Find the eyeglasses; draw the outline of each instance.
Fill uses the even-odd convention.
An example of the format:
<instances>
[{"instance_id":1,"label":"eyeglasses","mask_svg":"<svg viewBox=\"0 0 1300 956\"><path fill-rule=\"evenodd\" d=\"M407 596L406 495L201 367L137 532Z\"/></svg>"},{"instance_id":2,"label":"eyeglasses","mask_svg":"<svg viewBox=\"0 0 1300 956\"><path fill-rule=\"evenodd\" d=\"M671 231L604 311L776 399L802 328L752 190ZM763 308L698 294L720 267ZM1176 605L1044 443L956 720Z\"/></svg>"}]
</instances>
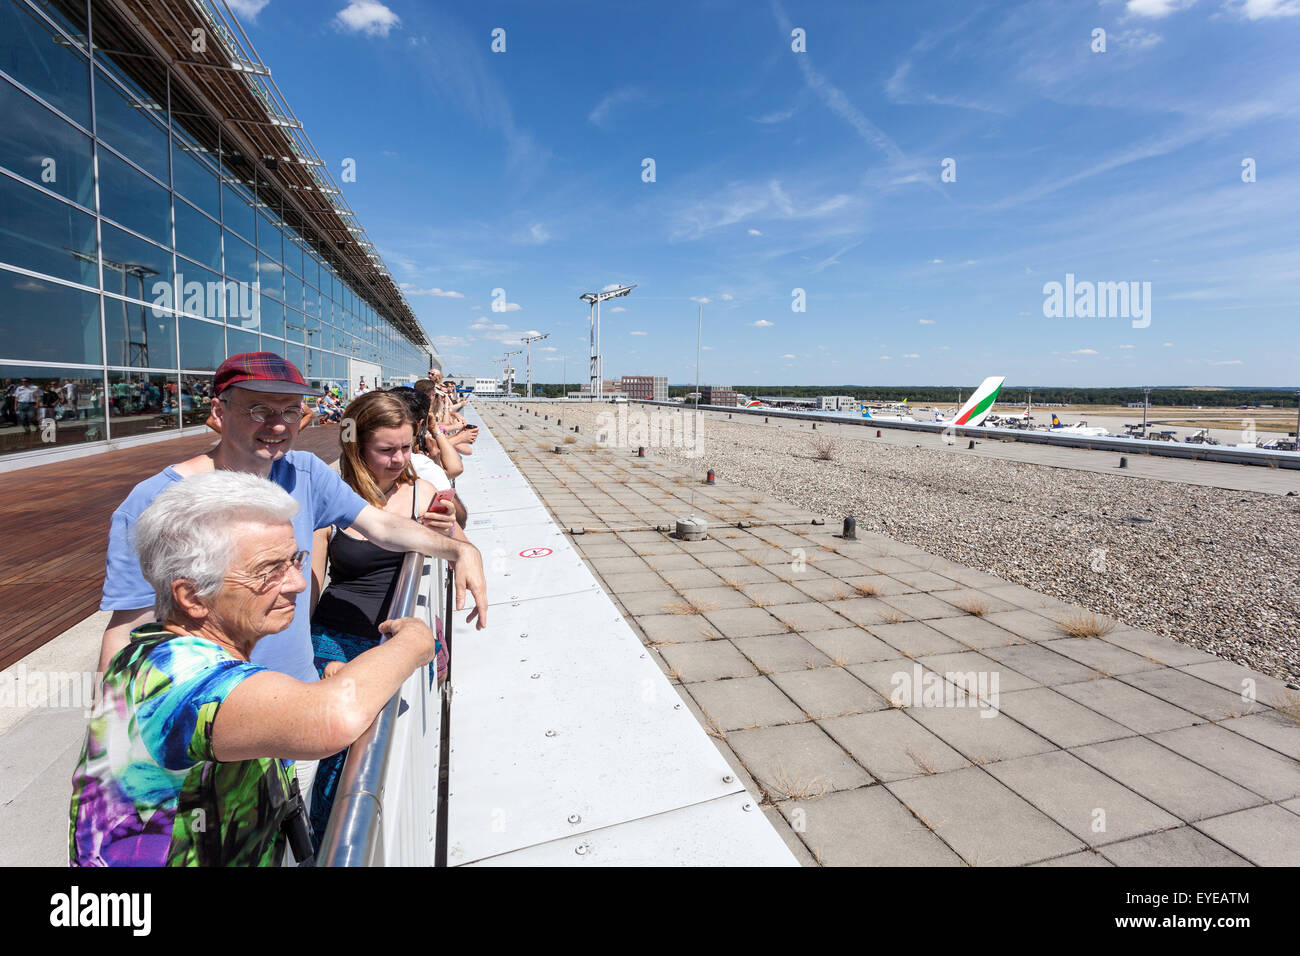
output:
<instances>
[{"instance_id":1,"label":"eyeglasses","mask_svg":"<svg viewBox=\"0 0 1300 956\"><path fill-rule=\"evenodd\" d=\"M248 586L256 592L263 592L269 588L281 583L291 568L301 571L310 552L306 550L300 550L291 558L275 562L262 572L251 573L245 572L236 572L230 576L238 582Z\"/></svg>"},{"instance_id":2,"label":"eyeglasses","mask_svg":"<svg viewBox=\"0 0 1300 956\"><path fill-rule=\"evenodd\" d=\"M282 421L286 424L293 424L299 422L302 416L302 408L301 403L281 411L277 411L264 405L258 405L245 409L240 409L248 414L251 420L259 424L264 424L268 422ZM224 398L217 399L230 405L229 400Z\"/></svg>"}]
</instances>

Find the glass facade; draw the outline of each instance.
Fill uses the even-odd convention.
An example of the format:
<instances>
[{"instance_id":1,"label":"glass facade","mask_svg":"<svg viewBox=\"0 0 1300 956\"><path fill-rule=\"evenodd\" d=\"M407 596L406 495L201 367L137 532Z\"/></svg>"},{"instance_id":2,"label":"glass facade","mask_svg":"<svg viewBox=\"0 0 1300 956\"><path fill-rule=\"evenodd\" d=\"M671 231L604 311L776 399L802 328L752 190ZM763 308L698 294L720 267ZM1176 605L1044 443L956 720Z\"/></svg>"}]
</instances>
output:
<instances>
[{"instance_id":1,"label":"glass facade","mask_svg":"<svg viewBox=\"0 0 1300 956\"><path fill-rule=\"evenodd\" d=\"M96 30L101 5L77 0L0 0L0 456L202 425L210 403L211 373L230 353L258 350L278 352L293 361L311 383L349 386L349 359L378 365L386 382L426 373L432 349L416 345L340 276L306 226L296 231L268 184L252 182L250 167L222 138L219 124L186 102L167 65L152 58L109 52L121 45L122 25L104 20Z\"/></svg>"}]
</instances>

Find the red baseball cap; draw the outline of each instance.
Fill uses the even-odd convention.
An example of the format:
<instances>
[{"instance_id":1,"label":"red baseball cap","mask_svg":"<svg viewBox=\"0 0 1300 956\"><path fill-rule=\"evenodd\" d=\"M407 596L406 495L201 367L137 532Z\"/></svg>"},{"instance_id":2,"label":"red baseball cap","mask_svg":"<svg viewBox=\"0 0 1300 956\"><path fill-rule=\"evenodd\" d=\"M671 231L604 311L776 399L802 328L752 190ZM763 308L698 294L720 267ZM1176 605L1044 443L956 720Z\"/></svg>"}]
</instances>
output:
<instances>
[{"instance_id":1,"label":"red baseball cap","mask_svg":"<svg viewBox=\"0 0 1300 956\"><path fill-rule=\"evenodd\" d=\"M213 387L215 395L220 396L226 389L235 386L254 391L280 394L321 395L321 391L309 387L297 367L280 355L269 352L254 352L230 355L215 372Z\"/></svg>"}]
</instances>

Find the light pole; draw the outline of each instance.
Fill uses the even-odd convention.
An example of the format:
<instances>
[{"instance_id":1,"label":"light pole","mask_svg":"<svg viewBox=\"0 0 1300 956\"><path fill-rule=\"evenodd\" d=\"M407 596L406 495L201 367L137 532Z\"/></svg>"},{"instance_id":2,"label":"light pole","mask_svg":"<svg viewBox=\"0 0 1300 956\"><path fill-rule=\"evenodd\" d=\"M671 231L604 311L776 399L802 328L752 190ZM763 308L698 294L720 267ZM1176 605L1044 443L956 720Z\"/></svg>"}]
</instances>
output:
<instances>
[{"instance_id":1,"label":"light pole","mask_svg":"<svg viewBox=\"0 0 1300 956\"><path fill-rule=\"evenodd\" d=\"M598 400L602 396L603 378L603 371L601 364L599 327L600 319L600 303L608 299L628 295L636 286L618 286L609 290L581 295L580 300L589 302L590 308L591 337L590 358L590 388L592 401Z\"/></svg>"},{"instance_id":2,"label":"light pole","mask_svg":"<svg viewBox=\"0 0 1300 956\"><path fill-rule=\"evenodd\" d=\"M1150 387L1144 387L1143 420L1143 424L1142 428L1143 434L1143 438L1146 438L1147 424L1147 411L1149 404Z\"/></svg>"},{"instance_id":3,"label":"light pole","mask_svg":"<svg viewBox=\"0 0 1300 956\"><path fill-rule=\"evenodd\" d=\"M514 355L522 354L523 350L507 351L504 356L503 379L503 384L504 390L509 396L513 397L514 369L509 362L509 358Z\"/></svg>"},{"instance_id":4,"label":"light pole","mask_svg":"<svg viewBox=\"0 0 1300 956\"><path fill-rule=\"evenodd\" d=\"M527 396L530 400L533 395L531 372L531 344L536 341L540 341L549 337L549 333L532 336L525 336L520 340L527 346Z\"/></svg>"}]
</instances>

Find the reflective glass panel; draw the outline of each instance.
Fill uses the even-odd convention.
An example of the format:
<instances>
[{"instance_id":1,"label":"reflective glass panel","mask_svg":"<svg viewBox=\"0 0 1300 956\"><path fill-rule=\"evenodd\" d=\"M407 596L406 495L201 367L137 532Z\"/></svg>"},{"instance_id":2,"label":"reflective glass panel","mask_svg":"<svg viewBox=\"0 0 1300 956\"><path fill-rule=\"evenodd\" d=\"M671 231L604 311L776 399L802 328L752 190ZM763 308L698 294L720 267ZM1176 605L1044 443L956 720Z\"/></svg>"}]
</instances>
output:
<instances>
[{"instance_id":1,"label":"reflective glass panel","mask_svg":"<svg viewBox=\"0 0 1300 956\"><path fill-rule=\"evenodd\" d=\"M104 265L103 280L106 291L159 304L165 308L171 308L172 257L170 252L104 222L101 235Z\"/></svg>"},{"instance_id":2,"label":"reflective glass panel","mask_svg":"<svg viewBox=\"0 0 1300 956\"><path fill-rule=\"evenodd\" d=\"M221 322L226 313L224 308L230 289L220 275L205 269L186 260L180 259L177 266L178 272L176 287L179 293L176 310Z\"/></svg>"},{"instance_id":3,"label":"reflective glass panel","mask_svg":"<svg viewBox=\"0 0 1300 956\"><path fill-rule=\"evenodd\" d=\"M171 246L171 207L169 191L151 180L107 150L100 148L99 153L101 214L164 245Z\"/></svg>"},{"instance_id":4,"label":"reflective glass panel","mask_svg":"<svg viewBox=\"0 0 1300 956\"><path fill-rule=\"evenodd\" d=\"M257 283L257 256L253 247L236 236L228 230L225 230L225 271L227 276L251 285Z\"/></svg>"},{"instance_id":5,"label":"reflective glass panel","mask_svg":"<svg viewBox=\"0 0 1300 956\"><path fill-rule=\"evenodd\" d=\"M255 352L260 350L258 333L231 327L227 330L227 347L231 355L249 352Z\"/></svg>"},{"instance_id":6,"label":"reflective glass panel","mask_svg":"<svg viewBox=\"0 0 1300 956\"><path fill-rule=\"evenodd\" d=\"M89 76L87 58L66 45L66 41L20 3L11 2L0 3L0 68L55 107L88 130L90 125Z\"/></svg>"},{"instance_id":7,"label":"reflective glass panel","mask_svg":"<svg viewBox=\"0 0 1300 956\"><path fill-rule=\"evenodd\" d=\"M109 369L108 373L110 401L109 410L111 437L116 438L176 429L178 417L177 382L176 374L134 372Z\"/></svg>"},{"instance_id":8,"label":"reflective glass panel","mask_svg":"<svg viewBox=\"0 0 1300 956\"><path fill-rule=\"evenodd\" d=\"M223 326L191 318L187 316L180 316L181 367L187 369L205 370L214 371L226 357Z\"/></svg>"},{"instance_id":9,"label":"reflective glass panel","mask_svg":"<svg viewBox=\"0 0 1300 956\"><path fill-rule=\"evenodd\" d=\"M171 313L155 306L106 296L104 302L107 359L109 364L135 367L176 368L176 319Z\"/></svg>"},{"instance_id":10,"label":"reflective glass panel","mask_svg":"<svg viewBox=\"0 0 1300 956\"><path fill-rule=\"evenodd\" d=\"M102 364L99 294L80 290L24 275L0 270L0 342L13 343L10 348L21 351L23 357L34 361Z\"/></svg>"},{"instance_id":11,"label":"reflective glass panel","mask_svg":"<svg viewBox=\"0 0 1300 956\"><path fill-rule=\"evenodd\" d=\"M153 116L164 117L164 105L146 97L138 98L125 92L97 69L95 100L98 136L162 182L170 182L168 161L169 138L165 129L153 120Z\"/></svg>"},{"instance_id":12,"label":"reflective glass panel","mask_svg":"<svg viewBox=\"0 0 1300 956\"><path fill-rule=\"evenodd\" d=\"M213 376L185 373L181 377L181 387L179 401L183 426L202 425L211 413Z\"/></svg>"},{"instance_id":13,"label":"reflective glass panel","mask_svg":"<svg viewBox=\"0 0 1300 956\"><path fill-rule=\"evenodd\" d=\"M251 242L255 236L255 214L246 196L241 189L237 189L226 182L222 187L222 206L223 224L226 228L234 230Z\"/></svg>"},{"instance_id":14,"label":"reflective glass panel","mask_svg":"<svg viewBox=\"0 0 1300 956\"><path fill-rule=\"evenodd\" d=\"M0 365L0 455L101 440L105 438L103 381L99 372L82 369L11 365Z\"/></svg>"},{"instance_id":15,"label":"reflective glass panel","mask_svg":"<svg viewBox=\"0 0 1300 956\"><path fill-rule=\"evenodd\" d=\"M173 171L175 190L216 218L220 213L220 194L219 181L211 170L196 159L196 146L177 137L173 145Z\"/></svg>"},{"instance_id":16,"label":"reflective glass panel","mask_svg":"<svg viewBox=\"0 0 1300 956\"><path fill-rule=\"evenodd\" d=\"M0 165L90 209L94 208L91 139L8 82L0 80L0 116L5 119L0 125Z\"/></svg>"},{"instance_id":17,"label":"reflective glass panel","mask_svg":"<svg viewBox=\"0 0 1300 956\"><path fill-rule=\"evenodd\" d=\"M219 225L185 202L178 200L175 204L176 230L176 247L178 252L201 264L213 269L221 270L221 229Z\"/></svg>"},{"instance_id":18,"label":"reflective glass panel","mask_svg":"<svg viewBox=\"0 0 1300 956\"><path fill-rule=\"evenodd\" d=\"M283 337L285 330L284 307L277 301L264 295L261 298L261 331L266 334Z\"/></svg>"},{"instance_id":19,"label":"reflective glass panel","mask_svg":"<svg viewBox=\"0 0 1300 956\"><path fill-rule=\"evenodd\" d=\"M0 176L0 261L93 287L99 286L93 217L8 176Z\"/></svg>"}]
</instances>

